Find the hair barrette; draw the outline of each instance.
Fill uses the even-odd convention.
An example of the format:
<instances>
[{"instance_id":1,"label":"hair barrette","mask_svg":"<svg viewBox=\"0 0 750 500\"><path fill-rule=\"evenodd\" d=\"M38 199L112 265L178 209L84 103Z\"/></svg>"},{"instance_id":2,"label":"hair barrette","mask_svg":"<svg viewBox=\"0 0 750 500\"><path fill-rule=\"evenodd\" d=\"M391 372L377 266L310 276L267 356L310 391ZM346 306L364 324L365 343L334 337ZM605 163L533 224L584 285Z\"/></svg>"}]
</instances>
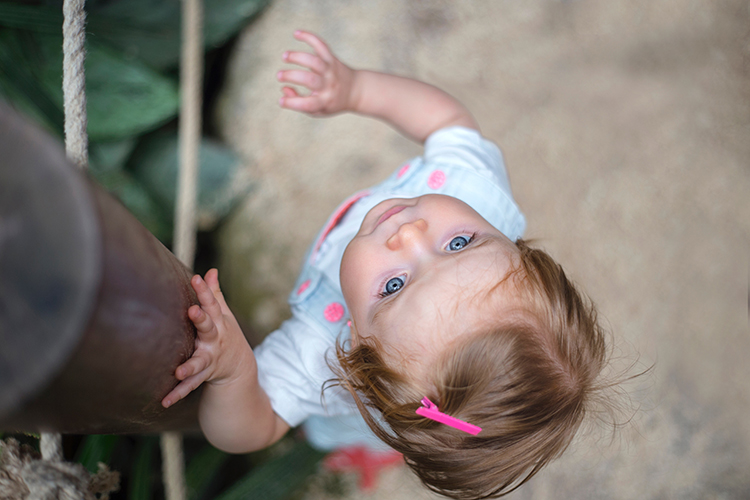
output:
<instances>
[{"instance_id":1,"label":"hair barrette","mask_svg":"<svg viewBox=\"0 0 750 500\"><path fill-rule=\"evenodd\" d=\"M445 414L439 411L438 407L428 399L426 397L421 400L423 406L416 409L416 414L424 417L455 428L459 430L476 436L482 429L475 425L469 423L462 420Z\"/></svg>"}]
</instances>

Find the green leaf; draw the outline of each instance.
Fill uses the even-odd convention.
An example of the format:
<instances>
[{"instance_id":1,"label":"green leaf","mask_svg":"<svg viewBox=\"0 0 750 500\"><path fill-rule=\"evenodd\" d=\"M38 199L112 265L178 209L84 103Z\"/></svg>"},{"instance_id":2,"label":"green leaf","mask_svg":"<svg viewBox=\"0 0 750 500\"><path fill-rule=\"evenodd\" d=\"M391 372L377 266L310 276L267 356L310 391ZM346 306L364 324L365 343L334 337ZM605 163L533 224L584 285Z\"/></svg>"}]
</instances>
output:
<instances>
[{"instance_id":1,"label":"green leaf","mask_svg":"<svg viewBox=\"0 0 750 500\"><path fill-rule=\"evenodd\" d=\"M116 170L122 170L124 167L137 142L135 138L128 138L126 139L117 141L99 142L90 143L89 152L90 168L93 170L105 171Z\"/></svg>"},{"instance_id":2,"label":"green leaf","mask_svg":"<svg viewBox=\"0 0 750 500\"><path fill-rule=\"evenodd\" d=\"M41 68L45 65L43 53L34 34L16 30L0 30L0 92L22 112L41 124L55 135L62 137L64 118L61 98L55 98L40 81ZM61 95L62 91L59 84L57 91Z\"/></svg>"},{"instance_id":3,"label":"green leaf","mask_svg":"<svg viewBox=\"0 0 750 500\"><path fill-rule=\"evenodd\" d=\"M61 33L63 20L62 9L58 8L40 5L30 5L5 2L0 3L0 26L11 28L30 30L38 32L53 34Z\"/></svg>"},{"instance_id":4,"label":"green leaf","mask_svg":"<svg viewBox=\"0 0 750 500\"><path fill-rule=\"evenodd\" d=\"M173 229L171 220L172 216L171 211L166 211L157 203L153 199L144 187L125 170L101 170L97 168L92 168L91 172L96 180L110 193L119 199L142 224L164 244L171 241Z\"/></svg>"},{"instance_id":5,"label":"green leaf","mask_svg":"<svg viewBox=\"0 0 750 500\"><path fill-rule=\"evenodd\" d=\"M180 58L181 36L180 26L181 10L181 2L173 1L135 0L108 1L92 7L89 17L89 28L93 34L119 48L132 57L138 57L154 67L163 69L177 66ZM204 48L209 49L220 45L246 25L250 19L266 6L271 0L204 0Z\"/></svg>"},{"instance_id":6,"label":"green leaf","mask_svg":"<svg viewBox=\"0 0 750 500\"><path fill-rule=\"evenodd\" d=\"M175 116L179 108L179 99L176 85L174 81L155 72L136 60L128 60L103 46L90 42L86 67L86 88L88 103L89 136L91 140L129 137L155 128Z\"/></svg>"},{"instance_id":7,"label":"green leaf","mask_svg":"<svg viewBox=\"0 0 750 500\"><path fill-rule=\"evenodd\" d=\"M157 73L138 61L129 61L101 44L91 41L87 45L87 54L85 66L86 76L86 90L89 138L93 141L128 137L155 128L176 115L179 105L176 85L172 80ZM12 54L11 63L15 65L28 65L27 80L32 79L39 81L30 89L44 96L44 102L51 101L58 110L62 110L63 97L62 86L62 37L53 35L35 34L9 29L7 36L25 40L29 48L23 49L31 55L24 56L19 50ZM40 95L29 95L28 100L35 101ZM29 81L21 81L19 85L27 86Z\"/></svg>"},{"instance_id":8,"label":"green leaf","mask_svg":"<svg viewBox=\"0 0 750 500\"><path fill-rule=\"evenodd\" d=\"M200 498L204 495L205 491L215 477L217 472L226 461L228 459L228 455L210 445L208 445L197 455L192 459L186 468L185 475L186 487L189 500L196 500Z\"/></svg>"},{"instance_id":9,"label":"green leaf","mask_svg":"<svg viewBox=\"0 0 750 500\"><path fill-rule=\"evenodd\" d=\"M198 227L203 230L211 229L222 217L226 216L236 203L250 191L251 187L249 180L243 179L238 159L232 151L216 141L204 138L201 143L199 172L197 217ZM178 149L178 140L175 132L161 132L144 139L133 154L128 164L137 180L142 183L164 209L171 211L174 206L177 195Z\"/></svg>"},{"instance_id":10,"label":"green leaf","mask_svg":"<svg viewBox=\"0 0 750 500\"><path fill-rule=\"evenodd\" d=\"M105 2L87 2L87 33L90 38L105 41L119 49L130 58L137 58L158 69L172 68L179 64L181 41L180 19L181 15L181 2L171 0L110 0ZM204 48L209 49L219 46L235 34L257 14L269 4L271 0L204 0ZM46 5L30 5L4 2L0 3L0 26L49 34L60 34L62 30L62 0Z\"/></svg>"},{"instance_id":11,"label":"green leaf","mask_svg":"<svg viewBox=\"0 0 750 500\"><path fill-rule=\"evenodd\" d=\"M128 482L128 500L151 500L153 496L152 485L152 477L153 473L152 460L157 441L155 437L144 437L139 438L135 453L135 457L132 463L131 473Z\"/></svg>"},{"instance_id":12,"label":"green leaf","mask_svg":"<svg viewBox=\"0 0 750 500\"><path fill-rule=\"evenodd\" d=\"M76 456L76 460L84 466L90 473L96 473L98 469L98 462L108 463L115 447L121 438L115 435L88 435L79 447Z\"/></svg>"},{"instance_id":13,"label":"green leaf","mask_svg":"<svg viewBox=\"0 0 750 500\"><path fill-rule=\"evenodd\" d=\"M262 498L266 500L282 500L287 498L305 483L307 478L315 472L325 453L313 449L306 442L299 442L288 452L278 457L272 459L253 469L248 475L241 479L231 488L215 500L244 500L250 498Z\"/></svg>"}]
</instances>

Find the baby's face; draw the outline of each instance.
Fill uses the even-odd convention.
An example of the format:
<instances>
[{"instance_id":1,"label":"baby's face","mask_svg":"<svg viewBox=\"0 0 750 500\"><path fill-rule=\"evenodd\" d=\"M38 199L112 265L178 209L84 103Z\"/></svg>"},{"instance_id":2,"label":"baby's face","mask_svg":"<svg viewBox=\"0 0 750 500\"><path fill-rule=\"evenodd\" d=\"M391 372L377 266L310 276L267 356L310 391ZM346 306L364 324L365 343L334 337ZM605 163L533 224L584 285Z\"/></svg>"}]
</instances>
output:
<instances>
[{"instance_id":1,"label":"baby's face","mask_svg":"<svg viewBox=\"0 0 750 500\"><path fill-rule=\"evenodd\" d=\"M418 198L386 200L374 207L365 217L358 233L347 247L342 260L340 274L342 290L353 321L353 338L376 336L386 351L386 361L399 363L408 360L409 370L423 372L450 343L483 324L482 312L489 309L482 301L483 293L499 283L507 276L518 253L516 246L468 205L457 199L442 195L426 195ZM514 305L513 293L493 294L492 307L493 315L508 310Z\"/></svg>"}]
</instances>

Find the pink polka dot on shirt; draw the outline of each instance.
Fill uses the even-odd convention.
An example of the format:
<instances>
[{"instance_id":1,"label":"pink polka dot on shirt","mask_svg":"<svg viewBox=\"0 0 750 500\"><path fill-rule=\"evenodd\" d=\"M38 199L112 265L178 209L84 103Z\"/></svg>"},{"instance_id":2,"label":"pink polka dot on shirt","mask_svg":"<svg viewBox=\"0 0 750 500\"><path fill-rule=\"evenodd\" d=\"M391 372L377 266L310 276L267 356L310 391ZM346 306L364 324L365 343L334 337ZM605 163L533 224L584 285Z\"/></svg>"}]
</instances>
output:
<instances>
[{"instance_id":1,"label":"pink polka dot on shirt","mask_svg":"<svg viewBox=\"0 0 750 500\"><path fill-rule=\"evenodd\" d=\"M427 182L429 188L434 189L438 189L444 184L446 180L446 176L443 171L439 170L434 170L430 175Z\"/></svg>"},{"instance_id":2,"label":"pink polka dot on shirt","mask_svg":"<svg viewBox=\"0 0 750 500\"><path fill-rule=\"evenodd\" d=\"M332 302L325 307L324 312L324 317L327 321L332 322L336 322L343 318L344 313L344 309L343 305L337 302Z\"/></svg>"}]
</instances>

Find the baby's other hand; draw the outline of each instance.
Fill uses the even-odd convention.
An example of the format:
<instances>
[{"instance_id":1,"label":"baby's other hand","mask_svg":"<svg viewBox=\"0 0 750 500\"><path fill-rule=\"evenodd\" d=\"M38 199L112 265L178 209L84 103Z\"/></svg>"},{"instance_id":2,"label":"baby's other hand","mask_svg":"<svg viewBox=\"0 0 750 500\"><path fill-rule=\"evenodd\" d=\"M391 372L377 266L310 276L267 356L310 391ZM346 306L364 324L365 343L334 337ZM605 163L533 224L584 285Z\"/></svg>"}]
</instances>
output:
<instances>
[{"instance_id":1,"label":"baby's other hand","mask_svg":"<svg viewBox=\"0 0 750 500\"><path fill-rule=\"evenodd\" d=\"M181 381L161 402L165 408L184 398L204 382L219 384L229 382L240 375L243 370L251 370L255 365L255 358L235 318L227 306L219 286L217 269L210 269L203 280L199 275L192 276L191 283L201 304L191 306L188 310L188 316L197 328L196 348L191 358L176 368L175 377Z\"/></svg>"},{"instance_id":2,"label":"baby's other hand","mask_svg":"<svg viewBox=\"0 0 750 500\"><path fill-rule=\"evenodd\" d=\"M313 48L314 54L304 52L290 51L284 52L282 58L286 62L301 66L307 69L282 70L277 73L277 78L280 82L299 85L310 90L309 95L300 95L294 88L287 86L283 87L282 91L284 95L280 100L281 107L309 114L313 116L322 116L334 114L353 109L355 71L345 65L336 58L325 43L314 34L299 30L294 33L295 38L308 44Z\"/></svg>"}]
</instances>

